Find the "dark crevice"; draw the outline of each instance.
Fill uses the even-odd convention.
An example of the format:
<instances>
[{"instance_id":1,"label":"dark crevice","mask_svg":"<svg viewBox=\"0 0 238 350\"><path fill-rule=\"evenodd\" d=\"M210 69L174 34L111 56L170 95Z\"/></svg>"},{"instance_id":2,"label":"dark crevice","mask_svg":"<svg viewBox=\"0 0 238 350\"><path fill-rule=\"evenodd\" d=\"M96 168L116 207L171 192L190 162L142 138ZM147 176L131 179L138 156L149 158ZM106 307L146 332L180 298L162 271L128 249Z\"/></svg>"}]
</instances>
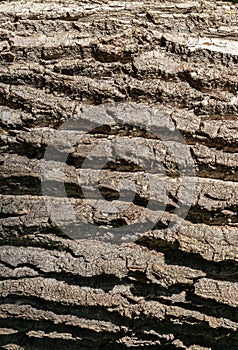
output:
<instances>
[{"instance_id":1,"label":"dark crevice","mask_svg":"<svg viewBox=\"0 0 238 350\"><path fill-rule=\"evenodd\" d=\"M185 266L189 267L196 270L201 270L206 273L206 277L214 279L234 282L238 282L238 262L230 260L222 261L218 262L210 261L205 259L200 255L196 253L189 252L185 252L179 249L179 244L174 243L170 243L164 240L160 239L151 239L147 237L143 237L137 241L137 244L147 247L149 249L158 251L163 253L165 257L165 261L168 265Z\"/></svg>"},{"instance_id":2,"label":"dark crevice","mask_svg":"<svg viewBox=\"0 0 238 350\"><path fill-rule=\"evenodd\" d=\"M169 334L173 333L176 338L181 339L186 346L197 344L201 346L209 346L213 349L221 349L228 345L228 343L232 350L237 343L237 334L229 329L221 328L216 329L209 327L207 322L198 320L192 316L188 317L181 317L180 322L173 322L175 321L173 316L167 316L165 319L159 320L154 317L145 316L141 315L139 319L129 319L125 317L119 316L118 312L109 312L100 306L96 307L83 306L85 307L69 307L56 303L46 302L38 298L15 299L18 296L14 296L3 299L4 303L18 301L18 305L22 303L37 306L41 305L39 309L46 308L49 312L50 308L54 312L62 314L62 311L67 314L78 314L80 311L80 317L86 317L82 315L82 311L91 312L92 317L88 317L91 319L97 319L98 315L100 320L105 320L105 318L109 321L120 326L124 326L135 329L139 329L140 337L144 330L154 330L162 334ZM93 308L94 310L92 315Z\"/></svg>"}]
</instances>

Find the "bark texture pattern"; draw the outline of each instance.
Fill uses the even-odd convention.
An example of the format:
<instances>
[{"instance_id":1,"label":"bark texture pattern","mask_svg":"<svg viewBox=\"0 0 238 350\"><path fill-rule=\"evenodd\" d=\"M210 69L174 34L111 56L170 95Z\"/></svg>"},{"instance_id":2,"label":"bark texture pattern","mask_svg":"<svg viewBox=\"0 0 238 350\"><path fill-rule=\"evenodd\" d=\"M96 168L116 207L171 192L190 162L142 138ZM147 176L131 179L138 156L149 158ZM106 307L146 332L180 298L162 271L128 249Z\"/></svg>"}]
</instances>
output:
<instances>
[{"instance_id":1,"label":"bark texture pattern","mask_svg":"<svg viewBox=\"0 0 238 350\"><path fill-rule=\"evenodd\" d=\"M238 62L238 5L214 0L194 1L171 0L159 1L131 1L21 0L17 1L0 1L0 166L1 214L0 225L0 349L11 350L86 349L188 349L192 350L225 349L238 349L238 278L238 236ZM65 188L73 208L92 225L109 229L123 225L131 225L137 219L152 220L160 211L165 199L161 192L152 191L151 197L159 211L149 210L146 206L148 199L145 177L136 161L131 162L128 147L133 143L145 146L148 151L141 161L162 164L167 173L150 172L149 177L155 186L169 181L169 191L165 192L167 206L155 227L135 242L119 245L87 239L87 231L83 240L73 240L63 234L52 222L42 194L40 174L46 148L54 131L62 123L86 108L113 102L137 103L156 108L173 122L163 127L166 134L176 127L186 140L186 146L193 158L197 176L195 200L176 232L171 230L168 223L181 221L174 209L187 205L178 199L179 180L175 161L167 153L159 139L128 125L103 125L86 134L82 142L74 147L67 160L65 171ZM85 156L100 140L101 150L94 161L103 156L110 140L116 138L119 142L116 153L120 161L115 163L112 156L100 174L100 192L108 201L111 211L108 215L96 208L95 188L93 181L82 183L87 188L88 198L85 199L78 182L78 174ZM53 190L59 181L57 174L52 174L50 181L51 201L61 209L64 218L64 199ZM57 152L53 161L57 170L65 150L66 136L53 142ZM130 178L136 183L136 196L130 205L118 194L130 192ZM93 167L90 171L93 180L96 171ZM118 214L113 207L122 208ZM138 111L138 119L143 117Z\"/></svg>"}]
</instances>

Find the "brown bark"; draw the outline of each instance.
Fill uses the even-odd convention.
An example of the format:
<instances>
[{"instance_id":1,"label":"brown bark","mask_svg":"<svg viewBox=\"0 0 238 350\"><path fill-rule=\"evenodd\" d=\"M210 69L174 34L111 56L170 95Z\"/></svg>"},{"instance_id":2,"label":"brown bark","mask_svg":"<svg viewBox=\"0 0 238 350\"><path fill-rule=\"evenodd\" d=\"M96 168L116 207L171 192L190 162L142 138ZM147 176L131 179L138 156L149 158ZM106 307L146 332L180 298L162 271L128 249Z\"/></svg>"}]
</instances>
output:
<instances>
[{"instance_id":1,"label":"brown bark","mask_svg":"<svg viewBox=\"0 0 238 350\"><path fill-rule=\"evenodd\" d=\"M0 348L9 350L32 349L138 349L238 349L237 324L238 288L237 275L238 253L237 245L238 223L238 156L238 43L237 39L238 19L238 5L216 1L81 1L70 0L38 1L2 1L0 5L0 145L1 149L0 162L1 215L0 222ZM55 152L53 162L55 169L60 168L64 154L68 152L67 143L68 131L60 138L54 138L54 131L65 121L95 106L101 109L98 118L100 128L92 128L71 151L65 167L65 188L73 209L85 221L107 233L126 225L134 238L122 244L97 240L77 221L71 238L66 235L71 224L64 207L65 199L55 190L61 181L57 173L52 173L48 183L51 203L59 209L63 230L54 223L44 200L41 183L41 171L48 161L44 156L47 146L53 142ZM175 127L185 140L184 150L191 153L196 173L193 203L188 203L179 197L181 186L178 170L178 161L167 152L163 142L158 137L130 124L126 115L120 125L112 122L105 126L105 117L112 118L107 105L115 102L138 106L136 114L139 123L143 118L140 106L158 110L164 117L167 125L159 126L169 140ZM111 140L116 141L113 154L107 156L107 165L100 173L99 192L108 200L109 212L98 210L96 169L109 148ZM144 222L156 221L156 225L138 237L132 225L137 220ZM91 167L81 170L84 159L97 143L100 148ZM140 155L140 164L129 150L135 146L146 151ZM128 204L127 199L131 191L131 179L135 184L136 197ZM183 188L193 183L193 175L187 172ZM186 153L180 156L179 165L186 167ZM85 123L91 123L86 112L82 117ZM176 230L171 229L170 222L179 223ZM189 210L184 219L182 209L187 206ZM146 206L149 198L153 203L153 209ZM148 194L148 178L153 190ZM151 125L157 127L155 118L151 118ZM79 232L82 240L72 239ZM149 165L147 176L141 171ZM79 173L82 177L80 187L78 181ZM87 198L81 188L86 188Z\"/></svg>"}]
</instances>

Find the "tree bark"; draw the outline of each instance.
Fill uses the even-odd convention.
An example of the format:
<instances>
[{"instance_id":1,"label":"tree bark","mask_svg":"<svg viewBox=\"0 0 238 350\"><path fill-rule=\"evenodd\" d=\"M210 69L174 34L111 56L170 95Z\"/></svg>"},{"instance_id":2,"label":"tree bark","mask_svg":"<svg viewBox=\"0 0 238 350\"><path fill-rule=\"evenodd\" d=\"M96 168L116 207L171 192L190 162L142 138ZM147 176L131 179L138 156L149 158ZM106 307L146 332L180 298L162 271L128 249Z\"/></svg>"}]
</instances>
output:
<instances>
[{"instance_id":1,"label":"tree bark","mask_svg":"<svg viewBox=\"0 0 238 350\"><path fill-rule=\"evenodd\" d=\"M63 0L29 1L0 1L0 99L1 157L0 187L1 191L0 276L0 349L95 349L238 349L238 294L237 270L238 258L237 240L238 228L238 96L238 16L237 5L214 0L194 1L87 1ZM68 155L64 170L65 191L74 211L93 227L108 233L126 226L131 232L125 242L96 238L78 222L69 236L71 222L65 211L65 197L58 195L57 188L61 180L56 171L48 181L48 200L58 209L63 229L56 225L47 206L42 186L42 170L48 162L45 152L53 141L54 150L53 167L58 170L67 151L67 129L61 138L54 137L54 131L81 112L84 123L90 123L95 111L99 111L97 118L100 127L92 127ZM192 156L196 173L195 195L190 205L178 196L181 186L177 161L169 154L160 138L130 124L125 115L121 123L105 123L105 117L110 119L116 108L114 103L135 109L137 121L142 121L145 106L162 114L168 124L159 126L168 139L175 127L185 141L184 147ZM109 205L109 211L99 209L95 189L98 185L96 174L112 140L117 142L113 152L100 172L99 191ZM155 225L137 237L132 226L136 220L157 221ZM87 169L82 169L85 159L99 143L100 149ZM129 150L135 146L147 151L140 155L140 164ZM150 163L149 179L153 189L148 196L147 179L141 168L146 168ZM130 180L135 183L135 197L128 205L127 200L131 193ZM191 175L187 173L185 187L191 185ZM180 154L181 167L186 163L186 155ZM156 125L156 119L151 116L151 125ZM182 209L188 207L185 219ZM153 210L146 205L152 200ZM91 180L82 176L83 170ZM86 188L87 198L81 187ZM83 177L79 186L79 174ZM163 187L169 182L169 190ZM173 229L171 222L178 225Z\"/></svg>"}]
</instances>

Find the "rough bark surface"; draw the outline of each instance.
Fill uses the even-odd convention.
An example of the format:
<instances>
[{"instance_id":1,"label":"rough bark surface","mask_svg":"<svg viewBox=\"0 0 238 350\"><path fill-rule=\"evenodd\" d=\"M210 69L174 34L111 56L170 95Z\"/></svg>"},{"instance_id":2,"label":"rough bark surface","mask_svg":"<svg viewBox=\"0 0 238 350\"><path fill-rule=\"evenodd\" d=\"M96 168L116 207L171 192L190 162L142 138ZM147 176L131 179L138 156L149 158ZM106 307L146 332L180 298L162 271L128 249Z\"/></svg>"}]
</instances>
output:
<instances>
[{"instance_id":1,"label":"rough bark surface","mask_svg":"<svg viewBox=\"0 0 238 350\"><path fill-rule=\"evenodd\" d=\"M0 110L1 146L0 165L1 214L0 225L0 348L9 350L88 349L238 349L238 279L238 247L237 243L238 227L238 96L238 5L211 0L197 1L168 0L164 1L80 1L69 0L25 1L0 1ZM172 125L164 126L164 133L175 127L183 136L194 161L197 176L195 198L186 217L175 231L170 229L168 223L181 221L174 209L187 204L178 199L179 181L175 160L169 157L160 141L143 131L126 125L109 125L98 128L85 135L83 141L71 151L65 170L65 185L70 202L77 212L93 225L109 229L123 225L131 225L138 218L149 220L159 214L160 206L166 201L166 207L155 227L147 232L135 242L119 245L87 239L87 232L82 232L83 240L75 240L65 235L52 222L42 194L40 175L46 149L56 128L83 108L113 102L134 102L156 108L172 119ZM101 147L98 159L105 153L109 139L120 139L116 153L121 162L116 163L109 157L107 166L100 173L100 192L109 202L111 208L120 207L121 211L106 213L95 208L94 168L90 169L92 181L83 183L87 188L87 199L83 194L78 183L78 173L84 158L99 140ZM150 198L157 206L158 212L146 208L148 197L145 177L135 159L132 163L128 149L133 141L148 148L143 161L145 165L161 163L166 173L153 171L149 174L151 181L161 189L166 181L171 185L165 194L153 190ZM61 209L64 219L64 199L54 192L54 185L61 180L53 173L50 181L51 201ZM129 178L136 182L136 196L130 205L121 197L117 200L121 190L130 192ZM65 138L55 140L56 158L52 159L57 169L65 149Z\"/></svg>"}]
</instances>

